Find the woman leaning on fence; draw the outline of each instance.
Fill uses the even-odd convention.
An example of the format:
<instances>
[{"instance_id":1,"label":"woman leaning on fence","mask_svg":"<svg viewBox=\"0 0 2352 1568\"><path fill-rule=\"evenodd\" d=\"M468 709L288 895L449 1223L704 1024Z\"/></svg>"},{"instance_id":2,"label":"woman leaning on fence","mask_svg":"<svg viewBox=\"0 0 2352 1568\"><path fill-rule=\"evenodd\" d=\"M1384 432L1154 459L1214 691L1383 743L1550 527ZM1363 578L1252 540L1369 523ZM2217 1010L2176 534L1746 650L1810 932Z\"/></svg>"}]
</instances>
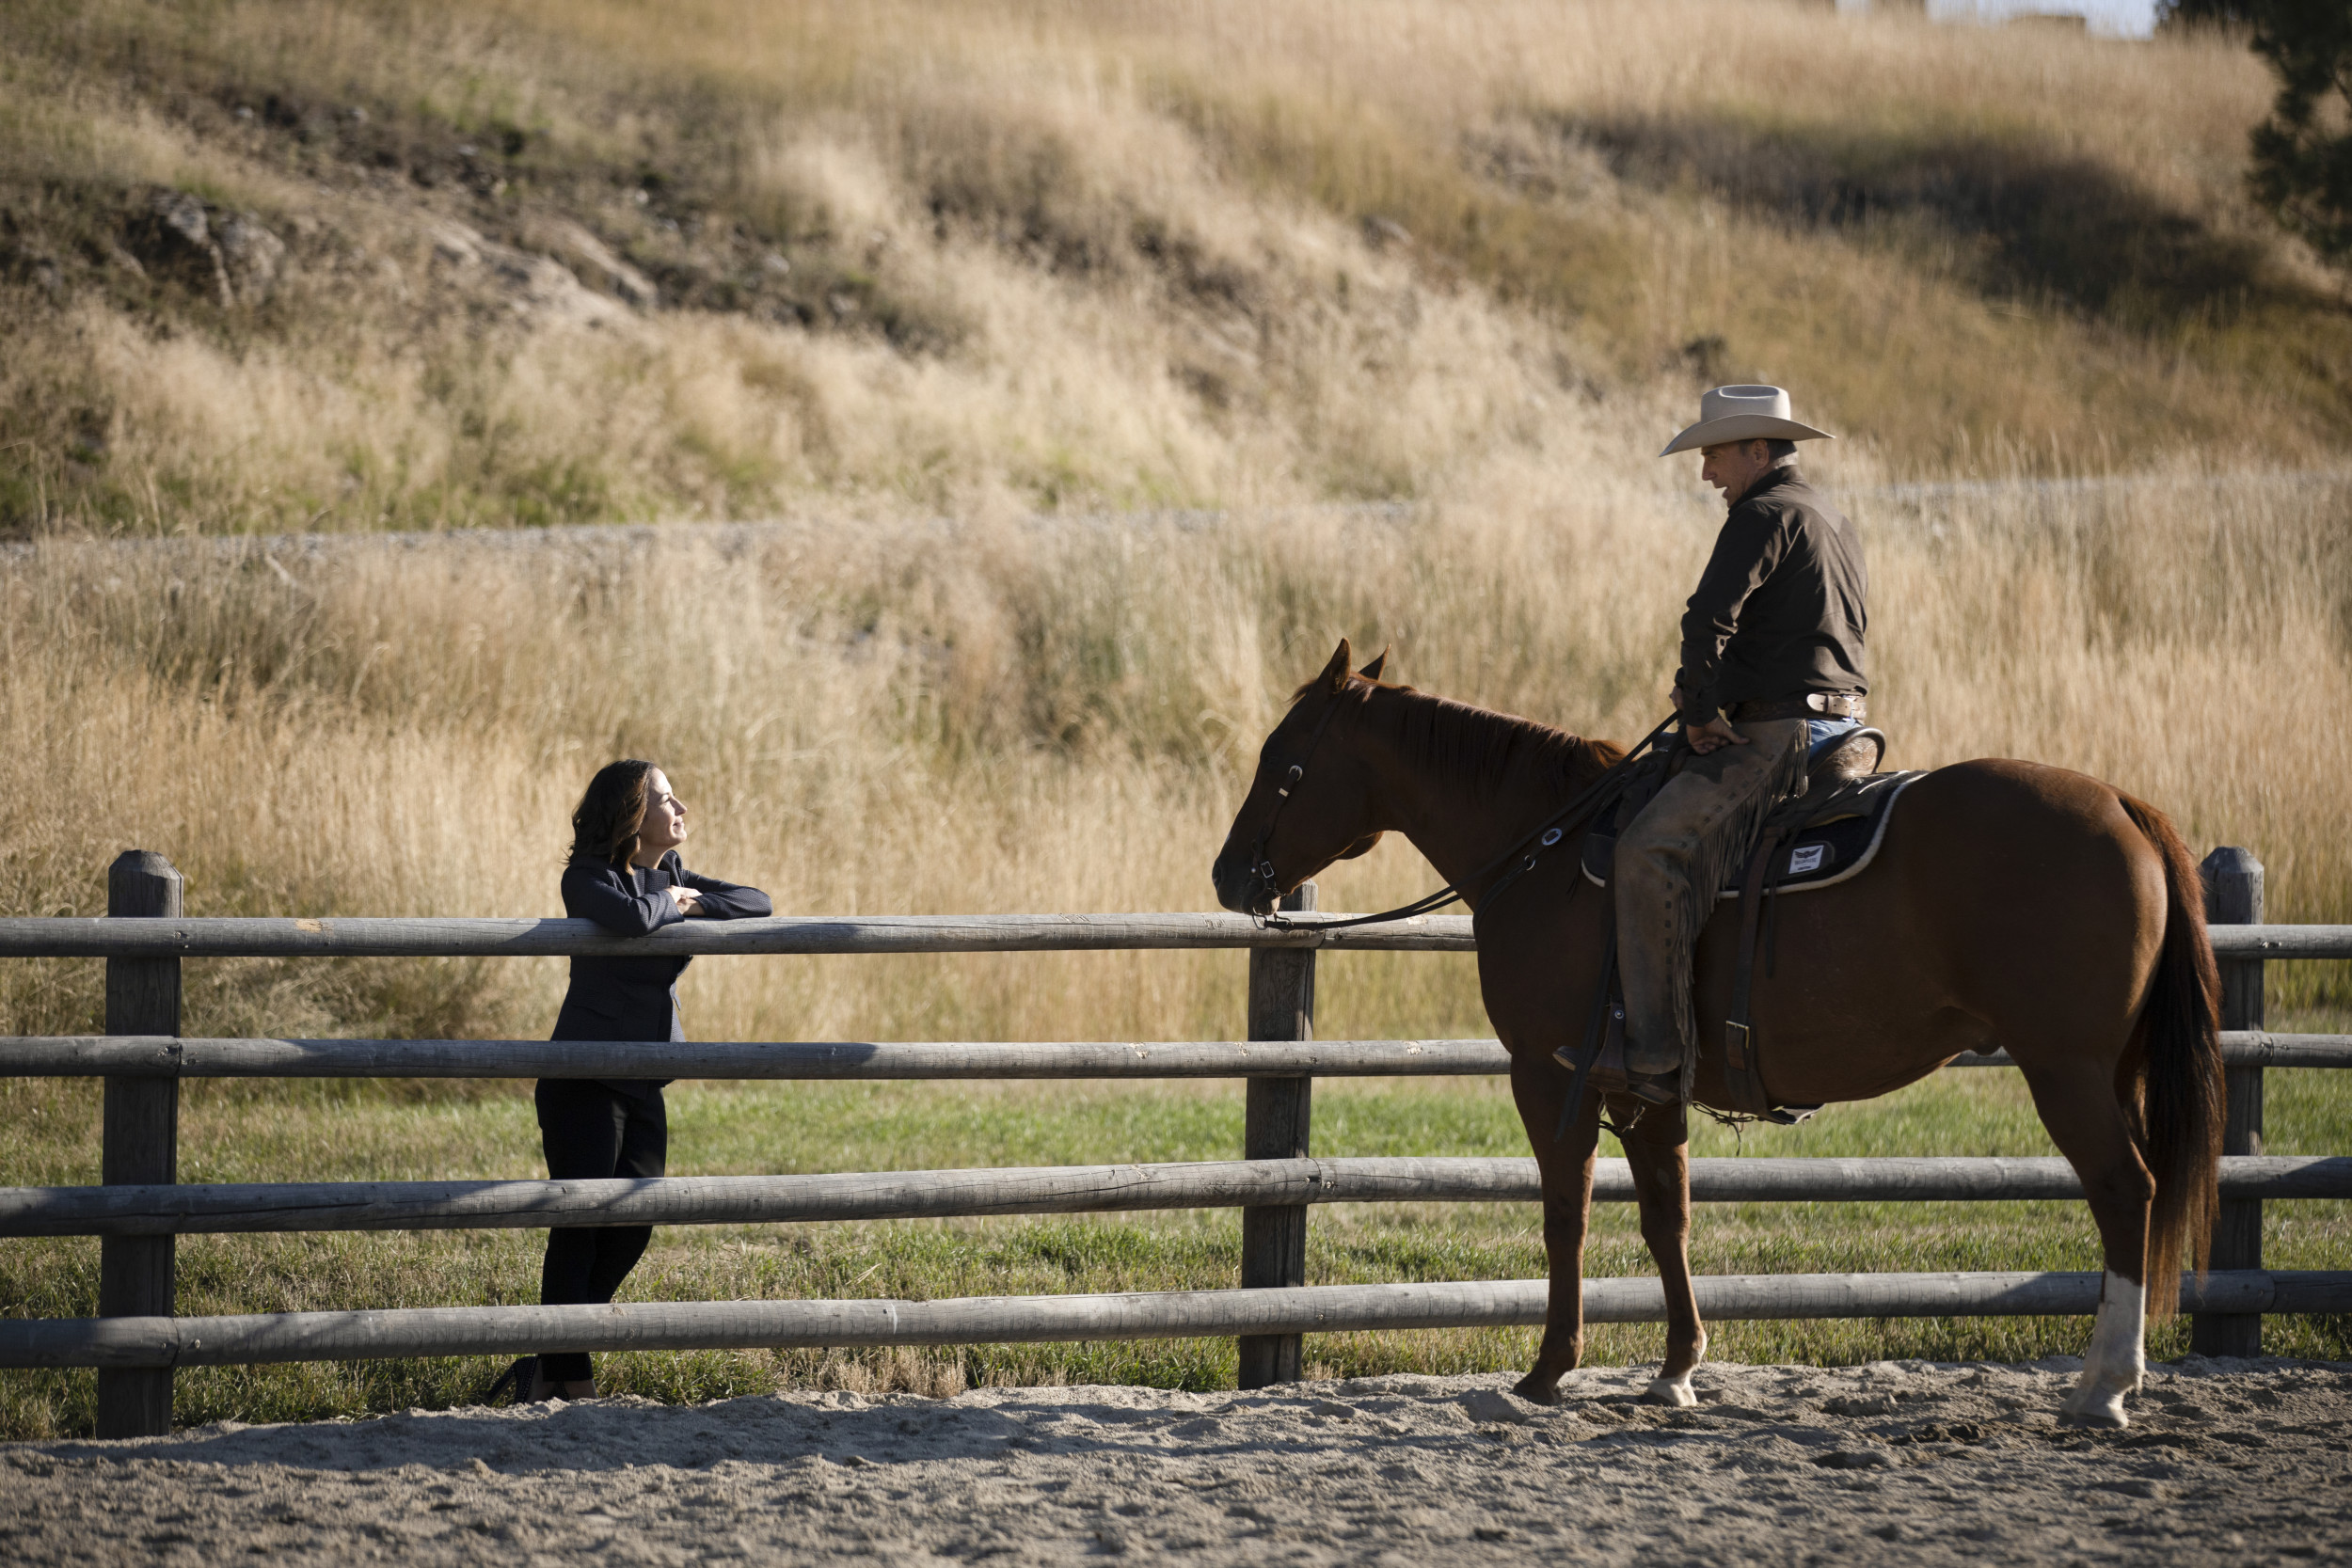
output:
<instances>
[{"instance_id":1,"label":"woman leaning on fence","mask_svg":"<svg viewBox=\"0 0 2352 1568\"><path fill-rule=\"evenodd\" d=\"M772 908L766 893L689 872L676 852L688 834L687 813L661 769L645 761L610 763L592 779L573 816L574 839L561 886L566 912L624 936L644 936L680 920L767 916ZM665 1172L667 1134L662 1079L542 1079L534 1098L550 1179L658 1178ZM551 1038L558 1040L682 1040L675 983L691 959L684 956L648 955L640 957L574 957L566 993ZM550 1228L542 1275L543 1304L608 1303L648 1244L650 1227ZM494 1398L509 1389L525 1402L595 1397L590 1360L585 1353L562 1353L518 1360L490 1391Z\"/></svg>"}]
</instances>

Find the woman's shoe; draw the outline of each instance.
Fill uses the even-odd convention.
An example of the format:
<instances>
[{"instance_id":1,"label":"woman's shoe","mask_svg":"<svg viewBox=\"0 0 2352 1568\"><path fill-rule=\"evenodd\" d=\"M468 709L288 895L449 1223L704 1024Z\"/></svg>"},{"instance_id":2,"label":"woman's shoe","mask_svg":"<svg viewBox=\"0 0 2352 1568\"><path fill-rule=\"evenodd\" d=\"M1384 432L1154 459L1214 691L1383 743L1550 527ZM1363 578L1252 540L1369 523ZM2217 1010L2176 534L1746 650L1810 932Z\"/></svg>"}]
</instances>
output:
<instances>
[{"instance_id":1,"label":"woman's shoe","mask_svg":"<svg viewBox=\"0 0 2352 1568\"><path fill-rule=\"evenodd\" d=\"M494 1405L503 1402L525 1403L535 1402L546 1396L534 1390L544 1386L539 1377L539 1357L533 1355L517 1359L489 1386L481 1397L480 1402L485 1405Z\"/></svg>"}]
</instances>

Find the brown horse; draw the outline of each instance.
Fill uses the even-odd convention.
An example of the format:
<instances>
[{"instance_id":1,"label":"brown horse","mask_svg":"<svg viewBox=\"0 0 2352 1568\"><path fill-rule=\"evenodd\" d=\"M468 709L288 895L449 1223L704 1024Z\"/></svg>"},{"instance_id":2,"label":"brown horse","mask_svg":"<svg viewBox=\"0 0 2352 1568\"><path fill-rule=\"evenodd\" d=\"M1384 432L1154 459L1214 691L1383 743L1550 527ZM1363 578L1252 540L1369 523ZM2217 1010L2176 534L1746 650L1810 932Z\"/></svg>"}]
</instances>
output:
<instances>
[{"instance_id":1,"label":"brown horse","mask_svg":"<svg viewBox=\"0 0 2352 1568\"><path fill-rule=\"evenodd\" d=\"M2077 1172L2103 1241L2106 1278L2083 1375L2061 1407L2067 1420L2119 1427L2144 1369L2144 1312L2173 1309L2185 1240L2201 1245L2216 1207L2224 1093L2217 1033L2218 983L2189 851L2162 814L2086 775L2027 763L1982 759L1933 770L1901 795L1867 873L1792 900L1778 914L1776 974L1756 966L1752 1014L1772 1098L1790 1104L1866 1100L1923 1078L1963 1053L2006 1049L2019 1066L2052 1140ZM1539 1161L1550 1287L1546 1334L1518 1393L1549 1403L1581 1354L1581 1275L1601 1102L1590 1096L1568 1133L1553 1141L1569 1083L1553 1052L1580 1039L1602 974L1607 896L1584 885L1575 853L1586 822L1485 908L1489 864L1621 756L1620 748L1381 682L1379 658L1353 673L1345 640L1264 743L1254 782L1212 871L1222 905L1254 913L1333 861L1365 853L1386 831L1402 832L1474 909L1483 1000L1510 1057L1513 1093ZM1685 1119L1612 1101L1636 1188L1642 1233L1663 1276L1669 1343L1650 1398L1687 1406L1705 1343L1687 1254L1690 1212ZM1720 1044L1733 978L1735 930L1721 911L1704 930L1697 956L1698 1100L1726 1104Z\"/></svg>"}]
</instances>

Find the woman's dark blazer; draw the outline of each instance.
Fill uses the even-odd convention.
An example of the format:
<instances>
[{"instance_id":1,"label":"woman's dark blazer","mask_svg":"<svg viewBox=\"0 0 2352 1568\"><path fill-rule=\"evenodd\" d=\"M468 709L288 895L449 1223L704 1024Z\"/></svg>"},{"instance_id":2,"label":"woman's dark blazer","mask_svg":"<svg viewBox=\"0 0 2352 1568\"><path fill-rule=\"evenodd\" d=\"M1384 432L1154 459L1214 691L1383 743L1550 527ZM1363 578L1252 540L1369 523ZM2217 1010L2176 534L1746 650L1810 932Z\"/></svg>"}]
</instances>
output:
<instances>
[{"instance_id":1,"label":"woman's dark blazer","mask_svg":"<svg viewBox=\"0 0 2352 1568\"><path fill-rule=\"evenodd\" d=\"M764 891L691 873L671 850L653 867L617 866L577 859L564 870L562 890L566 914L592 920L618 935L643 936L686 918L669 889L674 886L692 887L701 896L697 918L730 919L771 915L773 906ZM578 956L570 959L570 981L551 1039L657 1041L684 1039L674 983L691 959L684 955L618 958ZM620 1093L649 1094L669 1080L598 1080Z\"/></svg>"}]
</instances>

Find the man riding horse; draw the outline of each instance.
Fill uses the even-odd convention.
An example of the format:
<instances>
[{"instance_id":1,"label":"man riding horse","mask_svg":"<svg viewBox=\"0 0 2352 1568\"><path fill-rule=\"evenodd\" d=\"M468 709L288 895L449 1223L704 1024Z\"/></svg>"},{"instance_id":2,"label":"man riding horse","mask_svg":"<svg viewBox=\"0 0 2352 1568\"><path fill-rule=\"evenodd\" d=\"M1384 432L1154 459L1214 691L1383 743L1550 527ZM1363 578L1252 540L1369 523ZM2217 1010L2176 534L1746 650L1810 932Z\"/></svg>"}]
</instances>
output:
<instances>
[{"instance_id":1,"label":"man riding horse","mask_svg":"<svg viewBox=\"0 0 2352 1568\"><path fill-rule=\"evenodd\" d=\"M1792 418L1788 394L1777 386L1728 386L1703 394L1700 420L1677 436L1660 455L1699 450L1702 478L1723 493L1730 510L1681 623L1681 652L1672 700L1692 754L1619 837L1613 881L1625 1015L1627 1087L1647 1102L1668 1105L1690 1099L1696 1056L1692 992L1695 944L1725 875L1751 853L1771 808L1804 790L1807 763L1865 717L1866 569L1856 532L1795 467L1796 441L1829 436Z\"/></svg>"},{"instance_id":2,"label":"man riding horse","mask_svg":"<svg viewBox=\"0 0 2352 1568\"><path fill-rule=\"evenodd\" d=\"M1691 608L1676 701L1692 755L1617 843L1614 902L1593 898L1585 866L1610 787L1629 784L1625 749L1383 680L1385 656L1358 670L1344 637L1269 734L1211 872L1222 906L1263 917L1302 880L1401 832L1449 886L1376 922L1461 898L1471 910L1482 1002L1511 1063L1511 1090L1538 1164L1549 1284L1543 1338L1517 1393L1549 1404L1584 1353L1581 1276L1604 1106L1619 1134L1667 1323L1664 1352L1647 1397L1687 1408L1708 1341L1692 1261L1687 1116L1642 1113L1634 1093L1571 1070L1607 1010L1612 949L1622 954L1632 1057L1651 1096L1735 1106L1728 1050L1691 1065L1692 1010L1729 1022L1741 996L1739 917L1697 940L1728 864L1747 853L1775 799L1801 790L1809 750L1861 717L1864 572L1851 530L1786 462L1792 442L1824 434L1796 422L1778 388L1730 387L1707 394L1702 420L1667 449L1699 448L1731 511ZM1965 1053L2007 1053L2054 1144L2074 1168L2099 1232L2105 1274L2081 1377L2058 1412L2063 1420L2121 1428L2145 1366L2145 1319L2181 1303L2183 1272L2213 1227L2227 1099L2217 1018L2218 984L2195 858L2162 812L2083 773L2015 759L1975 758L1916 776L1886 812L1867 873L1828 879L1772 916L1782 962L1751 974L1749 1079L1774 1102L1793 1106L1871 1100L1929 1077Z\"/></svg>"}]
</instances>

